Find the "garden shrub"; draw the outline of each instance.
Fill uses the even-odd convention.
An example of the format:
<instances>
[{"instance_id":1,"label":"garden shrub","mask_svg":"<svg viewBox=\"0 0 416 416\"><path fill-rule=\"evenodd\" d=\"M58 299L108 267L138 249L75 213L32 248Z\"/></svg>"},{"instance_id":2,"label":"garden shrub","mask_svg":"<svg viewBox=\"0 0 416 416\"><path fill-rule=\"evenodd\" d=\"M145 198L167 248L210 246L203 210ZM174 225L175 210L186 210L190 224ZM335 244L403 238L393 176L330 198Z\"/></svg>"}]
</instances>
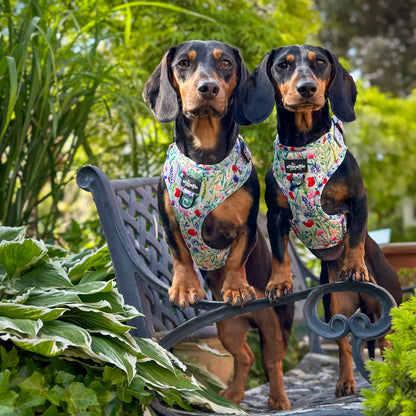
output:
<instances>
[{"instance_id":1,"label":"garden shrub","mask_svg":"<svg viewBox=\"0 0 416 416\"><path fill-rule=\"evenodd\" d=\"M384 361L370 361L367 365L370 371L371 389L361 390L364 397L363 410L364 414L368 416L416 416L416 299L415 295L397 308L392 310L392 327L394 332L386 337L393 348L384 350Z\"/></svg>"},{"instance_id":2,"label":"garden shrub","mask_svg":"<svg viewBox=\"0 0 416 416\"><path fill-rule=\"evenodd\" d=\"M191 411L190 403L223 413L242 413L241 409L207 388L186 372L185 366L171 354L150 339L134 338L129 333L130 327L125 322L140 314L133 307L124 304L123 298L117 290L108 250L106 246L98 251L68 256L67 252L37 240L25 238L26 227L12 228L0 227L0 415L135 415L152 414L149 404L155 397L169 405L176 405Z\"/></svg>"}]
</instances>

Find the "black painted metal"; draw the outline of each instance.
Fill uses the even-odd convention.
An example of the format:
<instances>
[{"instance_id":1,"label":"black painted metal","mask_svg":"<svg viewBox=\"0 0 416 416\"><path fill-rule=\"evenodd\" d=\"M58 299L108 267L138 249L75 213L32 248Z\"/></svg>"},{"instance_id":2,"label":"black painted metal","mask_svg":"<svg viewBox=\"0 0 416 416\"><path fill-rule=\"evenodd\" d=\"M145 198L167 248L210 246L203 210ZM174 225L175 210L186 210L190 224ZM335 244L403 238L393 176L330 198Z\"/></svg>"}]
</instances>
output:
<instances>
[{"instance_id":1,"label":"black painted metal","mask_svg":"<svg viewBox=\"0 0 416 416\"><path fill-rule=\"evenodd\" d=\"M354 362L362 375L368 380L369 374L365 367L361 354L361 346L364 341L376 339L387 333L391 326L391 322L390 309L397 304L394 299L387 290L379 286L369 283L350 281L344 281L323 285L315 288L309 295L304 306L304 319L309 328L319 335L327 339L339 339L350 333L354 336L352 345ZM322 322L318 315L317 310L319 302L325 294L342 291L353 291L367 294L375 298L381 306L381 314L380 319L373 323L370 320L367 315L360 312L355 313L349 318L343 315L334 315L328 323Z\"/></svg>"}]
</instances>

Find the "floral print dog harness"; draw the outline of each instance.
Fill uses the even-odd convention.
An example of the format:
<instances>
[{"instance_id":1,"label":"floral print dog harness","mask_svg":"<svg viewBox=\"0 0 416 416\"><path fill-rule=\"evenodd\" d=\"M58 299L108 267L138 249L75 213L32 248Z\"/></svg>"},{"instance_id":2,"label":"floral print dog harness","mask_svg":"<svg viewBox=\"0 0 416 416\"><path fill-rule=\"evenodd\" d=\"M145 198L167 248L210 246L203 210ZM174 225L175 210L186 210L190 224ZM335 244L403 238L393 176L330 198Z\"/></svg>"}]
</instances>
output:
<instances>
[{"instance_id":1,"label":"floral print dog harness","mask_svg":"<svg viewBox=\"0 0 416 416\"><path fill-rule=\"evenodd\" d=\"M332 176L345 158L347 148L343 140L342 129L342 123L335 118L332 123L330 131L312 143L302 147L288 147L281 144L277 135L274 145L274 151L273 174L281 190L288 201L292 214L291 227L297 237L310 249L322 249L336 246L343 241L346 231L346 219L343 214L327 215L321 205L321 198L324 186Z\"/></svg>"},{"instance_id":2,"label":"floral print dog harness","mask_svg":"<svg viewBox=\"0 0 416 416\"><path fill-rule=\"evenodd\" d=\"M215 249L205 244L202 237L202 225L207 215L229 196L239 189L247 180L252 171L251 154L243 139L239 136L233 148L228 156L218 164L212 165L198 164L181 153L174 142L169 148L168 154L163 173L176 220L180 226L182 236L195 264L201 269L206 270L218 269L224 266L230 251L230 247L223 249Z\"/></svg>"}]
</instances>

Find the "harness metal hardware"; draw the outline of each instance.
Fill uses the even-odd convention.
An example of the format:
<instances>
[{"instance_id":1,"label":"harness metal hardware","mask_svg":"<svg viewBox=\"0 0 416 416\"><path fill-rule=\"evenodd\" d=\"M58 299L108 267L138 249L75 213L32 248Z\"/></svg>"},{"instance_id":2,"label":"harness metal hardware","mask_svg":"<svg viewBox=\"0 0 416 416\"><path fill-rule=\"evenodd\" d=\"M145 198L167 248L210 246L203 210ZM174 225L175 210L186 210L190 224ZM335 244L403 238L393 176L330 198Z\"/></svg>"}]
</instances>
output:
<instances>
[{"instance_id":1,"label":"harness metal hardware","mask_svg":"<svg viewBox=\"0 0 416 416\"><path fill-rule=\"evenodd\" d=\"M298 187L302 186L305 181L306 174L304 172L301 177L295 177L294 175L290 178L290 182L293 187ZM300 179L300 183L299 181Z\"/></svg>"},{"instance_id":2,"label":"harness metal hardware","mask_svg":"<svg viewBox=\"0 0 416 416\"><path fill-rule=\"evenodd\" d=\"M192 193L192 195L187 194L182 191L181 192L180 198L179 200L179 204L185 209L190 209L194 204L196 200L197 196L196 194Z\"/></svg>"},{"instance_id":3,"label":"harness metal hardware","mask_svg":"<svg viewBox=\"0 0 416 416\"><path fill-rule=\"evenodd\" d=\"M300 159L298 160L285 160L285 169L286 173L291 174L290 182L293 187L300 187L305 181L306 174L308 171L308 167L306 159ZM300 174L302 176L296 176Z\"/></svg>"},{"instance_id":4,"label":"harness metal hardware","mask_svg":"<svg viewBox=\"0 0 416 416\"><path fill-rule=\"evenodd\" d=\"M251 155L244 141L240 139L239 140L241 148L241 154L246 162L247 163L249 163L251 159Z\"/></svg>"}]
</instances>

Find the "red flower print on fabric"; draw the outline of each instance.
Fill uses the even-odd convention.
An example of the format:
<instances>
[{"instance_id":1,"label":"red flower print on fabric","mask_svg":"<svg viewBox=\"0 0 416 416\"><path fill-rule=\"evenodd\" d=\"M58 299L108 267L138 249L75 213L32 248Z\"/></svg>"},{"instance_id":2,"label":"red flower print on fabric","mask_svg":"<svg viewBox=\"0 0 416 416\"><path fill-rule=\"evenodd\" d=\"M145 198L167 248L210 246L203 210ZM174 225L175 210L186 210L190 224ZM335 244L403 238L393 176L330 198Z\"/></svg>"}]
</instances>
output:
<instances>
[{"instance_id":1,"label":"red flower print on fabric","mask_svg":"<svg viewBox=\"0 0 416 416\"><path fill-rule=\"evenodd\" d=\"M314 177L307 177L308 187L312 187L315 186L315 181Z\"/></svg>"}]
</instances>

